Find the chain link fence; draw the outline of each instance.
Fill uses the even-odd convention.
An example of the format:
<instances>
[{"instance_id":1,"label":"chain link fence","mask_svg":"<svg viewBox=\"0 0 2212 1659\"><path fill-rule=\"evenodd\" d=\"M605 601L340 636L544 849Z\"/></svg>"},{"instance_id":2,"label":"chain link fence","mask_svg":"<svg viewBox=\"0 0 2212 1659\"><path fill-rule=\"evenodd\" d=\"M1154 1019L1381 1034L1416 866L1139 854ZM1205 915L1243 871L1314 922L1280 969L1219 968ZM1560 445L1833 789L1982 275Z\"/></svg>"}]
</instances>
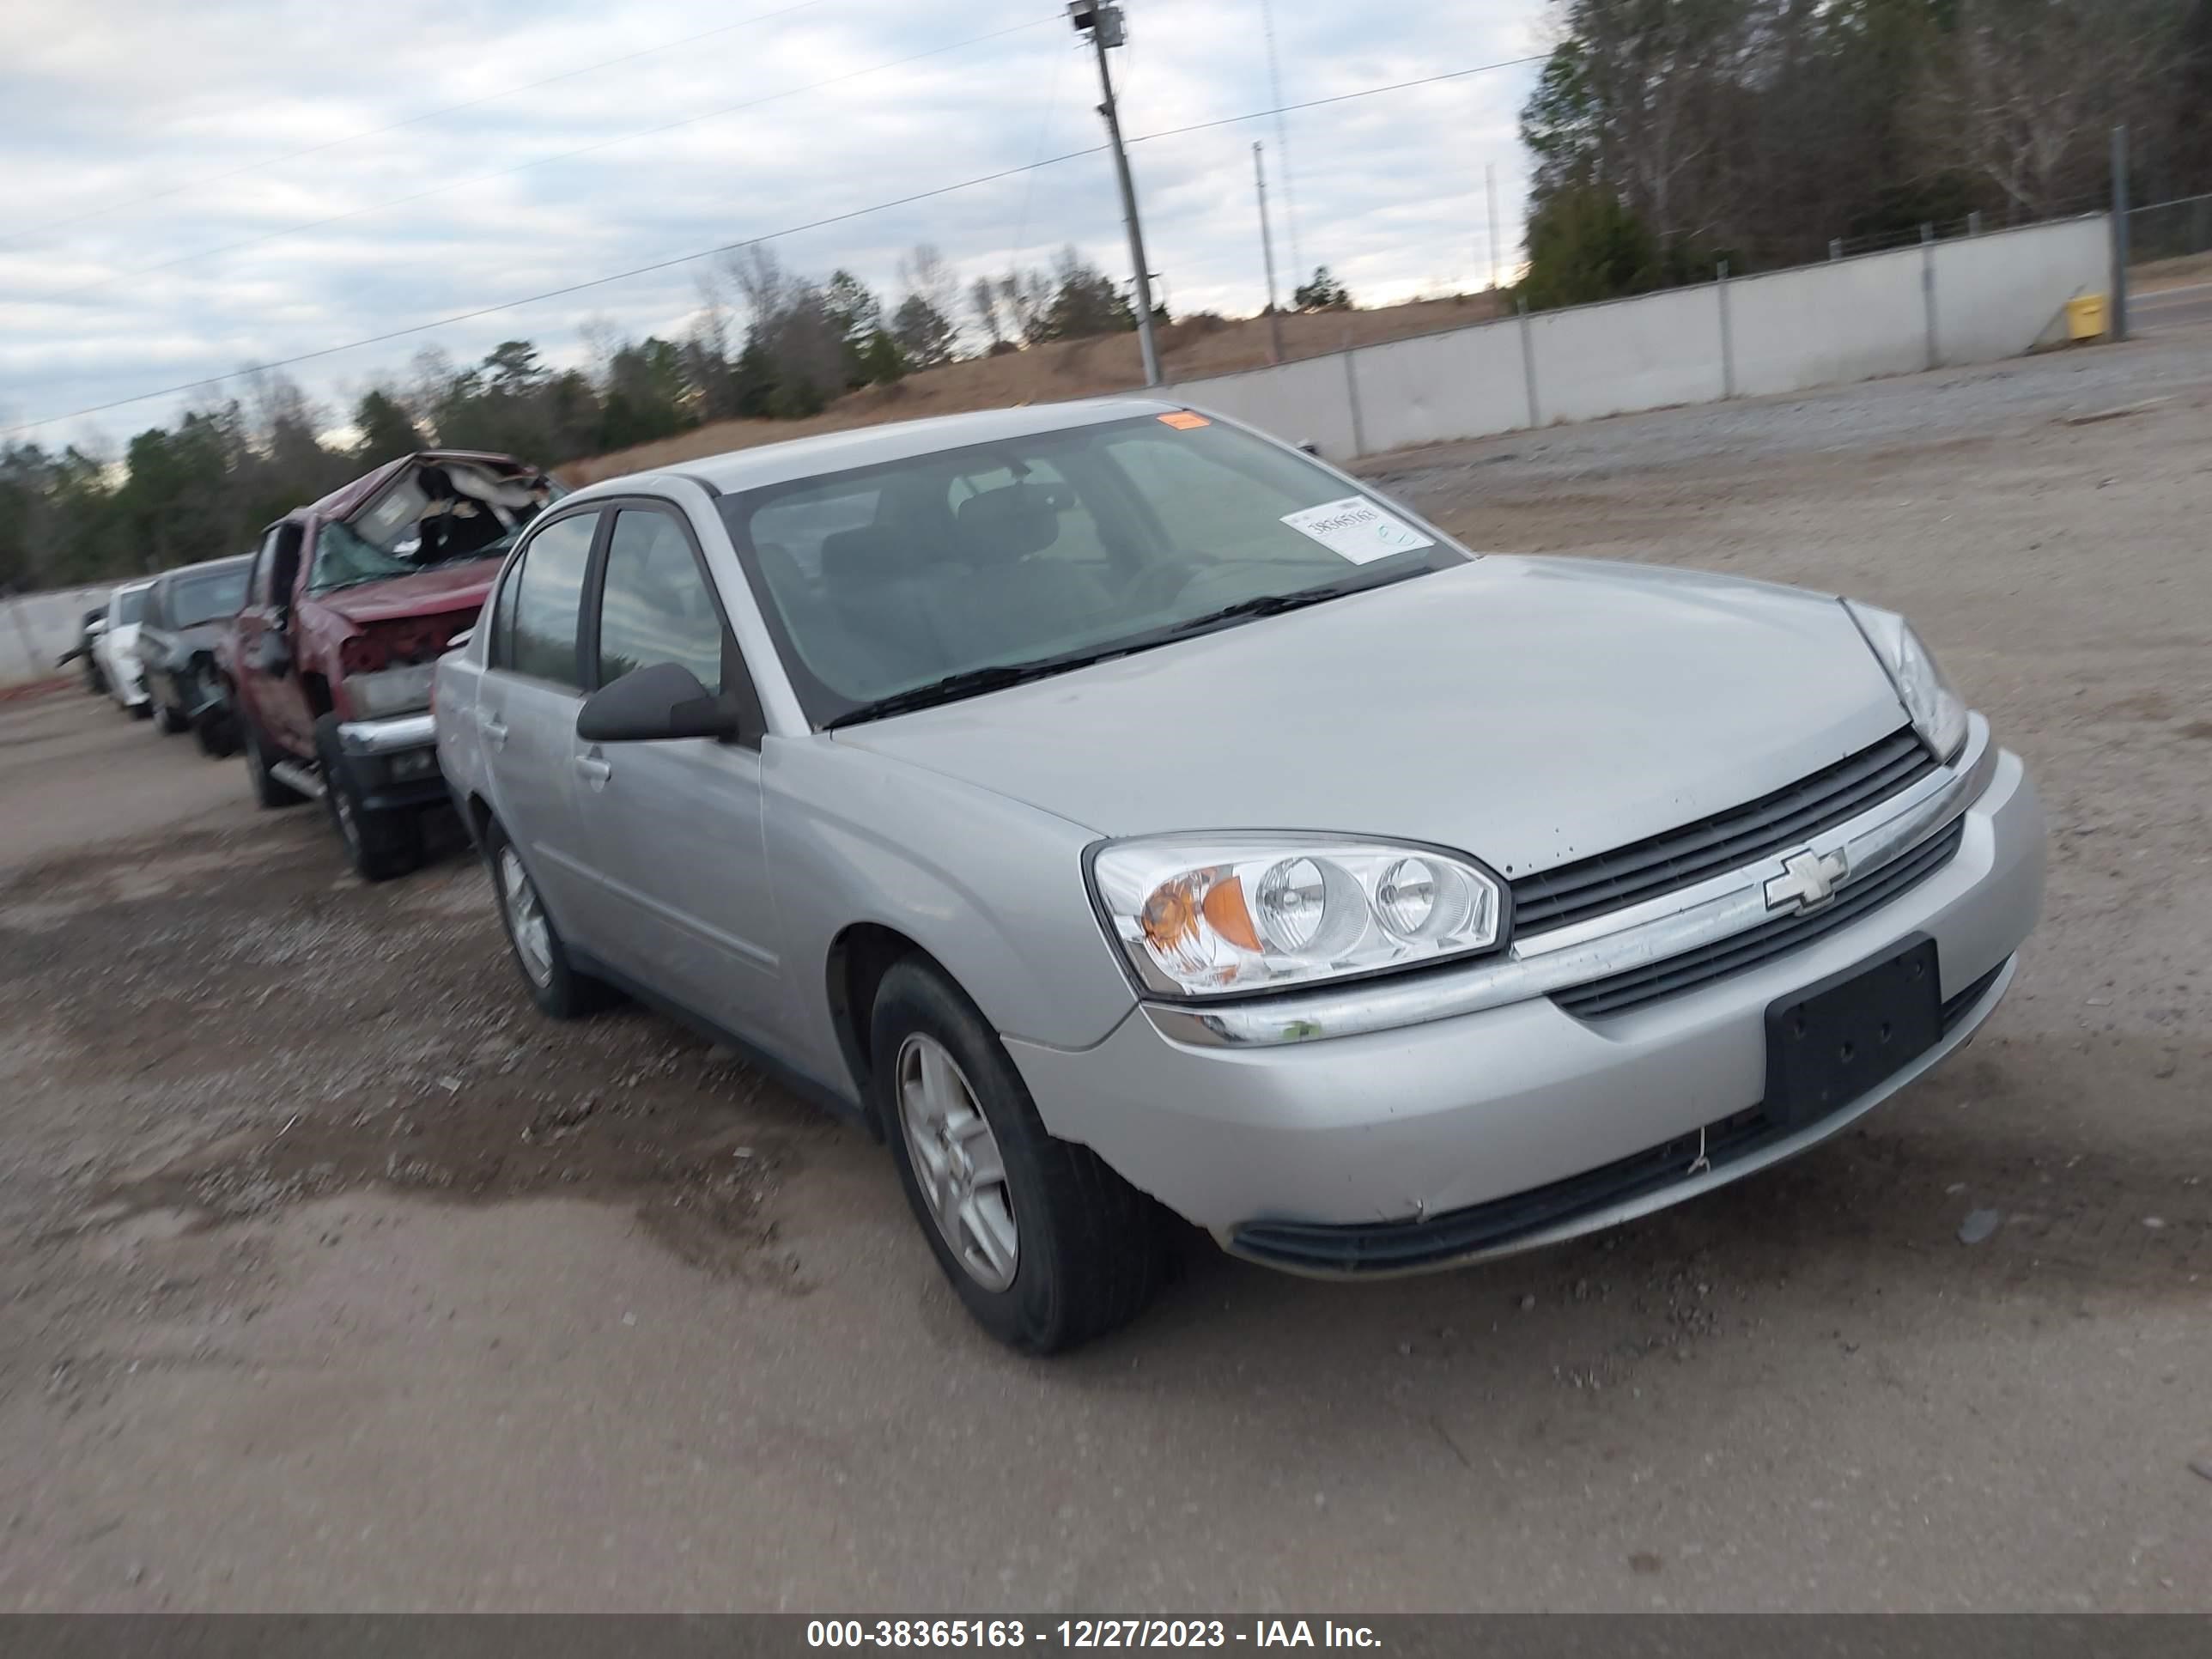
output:
<instances>
[{"instance_id":1,"label":"chain link fence","mask_svg":"<svg viewBox=\"0 0 2212 1659\"><path fill-rule=\"evenodd\" d=\"M2136 265L2212 253L2212 193L2146 205L2131 210L2129 216L2131 260Z\"/></svg>"}]
</instances>

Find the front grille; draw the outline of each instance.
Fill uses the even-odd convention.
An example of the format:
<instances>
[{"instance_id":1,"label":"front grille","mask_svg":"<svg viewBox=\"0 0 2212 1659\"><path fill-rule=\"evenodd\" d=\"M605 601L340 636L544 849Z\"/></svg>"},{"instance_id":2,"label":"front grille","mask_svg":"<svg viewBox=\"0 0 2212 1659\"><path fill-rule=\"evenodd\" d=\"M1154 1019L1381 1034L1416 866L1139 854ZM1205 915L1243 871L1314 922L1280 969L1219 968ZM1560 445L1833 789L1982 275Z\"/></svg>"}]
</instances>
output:
<instances>
[{"instance_id":1,"label":"front grille","mask_svg":"<svg viewBox=\"0 0 2212 1659\"><path fill-rule=\"evenodd\" d=\"M1590 1018L1617 1013L1705 985L1729 975L1753 968L1846 925L1908 890L1948 862L1961 845L1965 827L1963 818L1907 854L1850 884L1826 907L1808 913L1780 917L1727 939L1553 994L1556 1004L1577 1018Z\"/></svg>"},{"instance_id":2,"label":"front grille","mask_svg":"<svg viewBox=\"0 0 2212 1659\"><path fill-rule=\"evenodd\" d=\"M1937 763L1909 726L1869 747L1759 799L1636 843L1513 881L1514 928L1522 934L1562 927L1637 903L1791 848L1880 804L1934 770Z\"/></svg>"},{"instance_id":3,"label":"front grille","mask_svg":"<svg viewBox=\"0 0 2212 1659\"><path fill-rule=\"evenodd\" d=\"M1426 1218L1340 1224L1261 1220L1237 1228L1232 1240L1239 1253L1289 1268L1347 1274L1384 1273L1435 1266L1504 1244L1586 1214L1607 1209L1686 1181L1700 1152L1713 1168L1721 1169L1820 1122L1791 1124L1778 1121L1761 1103L1676 1137L1666 1143L1546 1186ZM2003 972L2002 963L1943 1004L1942 1030L1947 1036Z\"/></svg>"}]
</instances>

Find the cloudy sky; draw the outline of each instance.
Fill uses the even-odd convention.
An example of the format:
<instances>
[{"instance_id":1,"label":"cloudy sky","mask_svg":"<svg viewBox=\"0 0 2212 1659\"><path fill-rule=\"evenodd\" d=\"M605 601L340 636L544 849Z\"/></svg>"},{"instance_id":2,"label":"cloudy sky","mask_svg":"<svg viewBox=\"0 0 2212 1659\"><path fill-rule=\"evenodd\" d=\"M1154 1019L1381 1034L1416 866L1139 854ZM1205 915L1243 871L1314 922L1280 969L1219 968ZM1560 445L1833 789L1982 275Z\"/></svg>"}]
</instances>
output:
<instances>
[{"instance_id":1,"label":"cloudy sky","mask_svg":"<svg viewBox=\"0 0 2212 1659\"><path fill-rule=\"evenodd\" d=\"M878 0L438 0L347 6L321 1L0 0L0 426L42 441L120 441L189 401L174 394L81 417L76 410L424 324L762 236L799 271L848 267L894 299L899 253L929 240L967 279L1074 244L1119 278L1127 268L1109 158L1095 154L811 228L799 228L1097 144L1096 70L1055 0L973 0L936 7ZM1484 167L1496 166L1504 263L1515 260L1526 167L1514 131L1534 70L1524 65L1291 114L1139 141L1132 149L1151 256L1175 310L1255 311L1262 287L1249 144L1267 143L1279 268L1330 264L1364 303L1483 286L1489 276ZM1546 45L1544 0L1273 0L1282 100L1297 103L1523 57ZM1115 55L1126 131L1135 139L1273 106L1262 0L1126 0L1131 43ZM581 362L595 325L631 335L680 331L697 308L699 260L319 358L290 370L336 416L372 381L398 378L428 344L469 360L504 337L530 337L552 362Z\"/></svg>"}]
</instances>

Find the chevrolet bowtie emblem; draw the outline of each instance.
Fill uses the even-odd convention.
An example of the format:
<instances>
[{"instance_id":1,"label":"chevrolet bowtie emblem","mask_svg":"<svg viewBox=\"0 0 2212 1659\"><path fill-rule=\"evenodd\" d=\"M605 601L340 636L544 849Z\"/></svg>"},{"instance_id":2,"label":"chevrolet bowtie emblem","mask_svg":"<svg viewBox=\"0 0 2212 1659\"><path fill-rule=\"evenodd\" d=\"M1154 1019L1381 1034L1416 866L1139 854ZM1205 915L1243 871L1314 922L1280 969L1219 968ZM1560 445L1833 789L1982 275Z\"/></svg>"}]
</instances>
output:
<instances>
[{"instance_id":1,"label":"chevrolet bowtie emblem","mask_svg":"<svg viewBox=\"0 0 2212 1659\"><path fill-rule=\"evenodd\" d=\"M1829 901L1849 872L1848 858L1842 849L1819 855L1808 849L1787 857L1783 863L1784 873L1765 883L1765 902L1769 910L1808 910Z\"/></svg>"}]
</instances>

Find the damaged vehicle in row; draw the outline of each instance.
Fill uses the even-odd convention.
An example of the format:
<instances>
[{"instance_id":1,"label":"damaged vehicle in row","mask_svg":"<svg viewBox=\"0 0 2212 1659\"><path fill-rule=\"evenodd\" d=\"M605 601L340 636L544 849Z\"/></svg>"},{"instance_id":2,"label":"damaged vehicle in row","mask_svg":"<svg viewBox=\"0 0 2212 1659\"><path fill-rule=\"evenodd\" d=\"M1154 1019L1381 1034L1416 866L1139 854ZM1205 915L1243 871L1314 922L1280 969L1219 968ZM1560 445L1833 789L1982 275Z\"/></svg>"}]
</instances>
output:
<instances>
[{"instance_id":1,"label":"damaged vehicle in row","mask_svg":"<svg viewBox=\"0 0 2212 1659\"><path fill-rule=\"evenodd\" d=\"M251 556L236 556L179 568L157 577L148 593L137 647L156 730L163 735L193 729L204 752L215 757L228 756L235 750L234 722L216 665L216 647L243 603Z\"/></svg>"},{"instance_id":2,"label":"damaged vehicle in row","mask_svg":"<svg viewBox=\"0 0 2212 1659\"><path fill-rule=\"evenodd\" d=\"M423 811L445 801L429 714L433 664L473 623L513 537L562 492L544 471L508 455L459 451L422 451L392 461L270 526L253 558L244 600L222 649L220 667L257 798L264 808L323 799L358 874L373 882L406 873L422 861Z\"/></svg>"},{"instance_id":3,"label":"damaged vehicle in row","mask_svg":"<svg viewBox=\"0 0 2212 1659\"><path fill-rule=\"evenodd\" d=\"M1651 565L1473 553L1361 481L1215 416L1133 398L963 415L769 445L592 485L526 532L471 641L437 664L440 763L490 866L499 913L531 997L555 1018L622 989L751 1049L887 1140L922 1234L969 1310L1018 1348L1061 1349L1129 1318L1155 1283L1162 1206L1244 1259L1298 1273L1360 1279L1444 1267L1607 1227L1731 1182L1834 1135L1966 1043L2003 998L2042 900L2044 822L2027 773L1896 613L1832 596Z\"/></svg>"}]
</instances>

